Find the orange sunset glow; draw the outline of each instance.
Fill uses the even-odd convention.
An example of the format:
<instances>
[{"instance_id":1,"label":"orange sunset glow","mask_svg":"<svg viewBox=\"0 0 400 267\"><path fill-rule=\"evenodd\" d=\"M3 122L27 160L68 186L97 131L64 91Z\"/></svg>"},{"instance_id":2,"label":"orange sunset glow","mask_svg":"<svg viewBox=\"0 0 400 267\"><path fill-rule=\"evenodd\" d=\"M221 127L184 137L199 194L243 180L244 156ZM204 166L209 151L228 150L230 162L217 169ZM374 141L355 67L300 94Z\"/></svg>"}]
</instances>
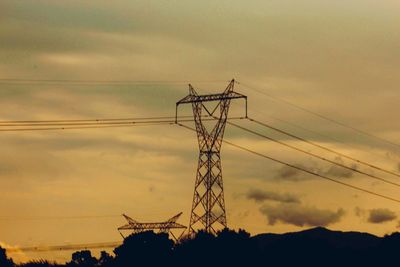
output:
<instances>
[{"instance_id":1,"label":"orange sunset glow","mask_svg":"<svg viewBox=\"0 0 400 267\"><path fill-rule=\"evenodd\" d=\"M41 259L63 263L71 259L71 251L26 249L109 242L122 243L123 239L117 229L129 221L122 213L136 222L162 222L182 212L176 222L190 232L191 211L196 200L195 180L212 172L216 180L212 190L223 176L223 196L214 202L222 211L214 211L221 225L234 230L244 229L250 234L295 232L317 227L338 231L359 231L382 237L400 230L400 124L395 117L399 114L400 54L400 3L391 0L373 1L369 0L329 1L322 0L246 1L49 1L22 1L0 0L0 245L16 263ZM213 151L212 165L205 174L196 170L202 159L199 122L194 120L194 102L211 95L221 97L198 107L211 109L217 105L215 115L203 110L201 117L210 133L214 124L223 119L224 105L230 105L225 128L221 126L220 169L216 170L218 153L210 148L202 154L206 157ZM184 126L175 123L176 103L189 95L188 101L179 106L178 116ZM98 258L102 249L112 254L112 247L93 247L92 254Z\"/></svg>"}]
</instances>

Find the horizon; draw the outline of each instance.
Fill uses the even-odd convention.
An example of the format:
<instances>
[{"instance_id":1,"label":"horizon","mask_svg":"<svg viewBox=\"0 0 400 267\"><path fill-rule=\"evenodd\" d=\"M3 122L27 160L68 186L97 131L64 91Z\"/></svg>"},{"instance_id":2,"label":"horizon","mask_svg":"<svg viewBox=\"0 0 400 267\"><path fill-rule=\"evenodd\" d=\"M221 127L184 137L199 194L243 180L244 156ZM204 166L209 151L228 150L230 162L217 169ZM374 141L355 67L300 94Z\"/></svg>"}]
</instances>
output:
<instances>
[{"instance_id":1,"label":"horizon","mask_svg":"<svg viewBox=\"0 0 400 267\"><path fill-rule=\"evenodd\" d=\"M258 240L262 242L266 240L279 240L284 243L290 241L284 237L290 236L293 238L300 238L299 241L304 242L304 234L306 234L308 245L312 245L311 241L316 242L327 242L331 245L337 246L345 241L347 248L358 248L359 249L364 246L367 247L373 247L377 245L376 241L378 240L383 241L391 238L398 239L399 232L394 232L384 236L378 236L365 232L349 231L331 230L326 227L318 226L297 231L281 233L259 233L255 235L249 236L250 240ZM32 261L32 259L23 261L20 260L19 255L16 262L10 255L22 254L28 251L46 252L51 253L55 251L61 252L64 254L69 255L69 258L64 261L57 261L45 260L45 262L52 264L67 264L73 260L73 254L87 251L91 252L91 256L100 261L101 253L105 252L112 256L113 256L116 248L127 245L125 240L119 244L112 247L107 245L103 247L94 248L100 244L72 244L61 247L43 247L27 248L21 249L16 247L11 249L7 249L8 257L17 264L22 264L35 261L39 263L44 260L43 258ZM187 239L179 242L173 240L169 234L169 240L175 243L173 245L178 247L188 241ZM375 238L374 243L368 244L364 242L365 234L371 237ZM129 239L135 235L146 234L146 232L133 233L132 236L126 236L125 239ZM346 235L352 235L352 243L347 243ZM334 239L329 238L330 233L340 234L340 236L336 235ZM354 240L354 234L359 234L360 241ZM227 228L220 231L222 232L226 230L231 231L233 230ZM358 242L363 242L363 244L360 248ZM245 229L239 229L239 231L245 231ZM162 233L157 233L150 231L157 235ZM218 237L220 232L216 233Z\"/></svg>"}]
</instances>

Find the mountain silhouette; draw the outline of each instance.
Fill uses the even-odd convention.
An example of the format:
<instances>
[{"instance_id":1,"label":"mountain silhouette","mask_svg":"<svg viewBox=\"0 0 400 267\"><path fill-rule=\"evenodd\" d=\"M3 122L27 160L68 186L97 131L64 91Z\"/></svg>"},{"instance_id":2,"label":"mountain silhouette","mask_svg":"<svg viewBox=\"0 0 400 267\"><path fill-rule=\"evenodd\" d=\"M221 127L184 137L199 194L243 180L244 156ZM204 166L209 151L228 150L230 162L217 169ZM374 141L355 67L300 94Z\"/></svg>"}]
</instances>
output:
<instances>
[{"instance_id":1,"label":"mountain silhouette","mask_svg":"<svg viewBox=\"0 0 400 267\"><path fill-rule=\"evenodd\" d=\"M260 247L272 245L278 245L281 243L287 245L292 242L294 243L311 244L322 244L339 249L349 249L360 250L378 246L382 239L371 234L359 232L350 232L334 231L321 227L317 227L302 231L282 234L260 234L253 237L252 238L258 245Z\"/></svg>"},{"instance_id":2,"label":"mountain silhouette","mask_svg":"<svg viewBox=\"0 0 400 267\"><path fill-rule=\"evenodd\" d=\"M361 263L366 266L372 266L379 261L381 264L390 260L388 257L382 259L382 245L387 237L381 238L367 233L355 232L332 231L322 227L318 227L298 232L279 234L260 234L251 238L256 248L257 261L261 262L264 257L268 257L268 261L272 264L276 264L280 266L293 266L297 265L304 266L359 266ZM400 239L396 239L392 245L396 246L400 245Z\"/></svg>"}]
</instances>

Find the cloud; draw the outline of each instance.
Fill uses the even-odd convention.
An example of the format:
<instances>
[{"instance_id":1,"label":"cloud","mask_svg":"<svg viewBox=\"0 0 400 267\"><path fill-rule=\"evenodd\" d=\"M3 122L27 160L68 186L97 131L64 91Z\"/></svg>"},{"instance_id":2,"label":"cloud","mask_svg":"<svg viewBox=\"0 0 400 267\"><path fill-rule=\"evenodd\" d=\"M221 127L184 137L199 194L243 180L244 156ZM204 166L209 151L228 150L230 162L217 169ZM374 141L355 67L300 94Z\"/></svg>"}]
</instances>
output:
<instances>
[{"instance_id":1,"label":"cloud","mask_svg":"<svg viewBox=\"0 0 400 267\"><path fill-rule=\"evenodd\" d=\"M279 169L277 174L275 178L281 180L292 181L296 182L301 181L308 180L312 178L312 176L301 171L297 169L284 165ZM295 166L300 168L305 169L312 171L314 171L314 168L309 168L302 164L294 164Z\"/></svg>"},{"instance_id":2,"label":"cloud","mask_svg":"<svg viewBox=\"0 0 400 267\"><path fill-rule=\"evenodd\" d=\"M354 172L348 169L341 167L337 165L332 165L323 173L326 175L328 175L340 178L350 178L353 176ZM340 157L336 157L335 161L340 164L345 165L354 169L358 169L358 165L357 164L347 165Z\"/></svg>"},{"instance_id":3,"label":"cloud","mask_svg":"<svg viewBox=\"0 0 400 267\"><path fill-rule=\"evenodd\" d=\"M371 209L369 212L368 222L372 223L377 224L383 223L395 220L397 217L397 215L392 211L388 209L380 208L376 209Z\"/></svg>"},{"instance_id":4,"label":"cloud","mask_svg":"<svg viewBox=\"0 0 400 267\"><path fill-rule=\"evenodd\" d=\"M365 209L363 209L357 206L356 208L355 206L354 212L357 217L364 217L366 212Z\"/></svg>"},{"instance_id":5,"label":"cloud","mask_svg":"<svg viewBox=\"0 0 400 267\"><path fill-rule=\"evenodd\" d=\"M247 192L246 197L248 199L249 199L253 200L257 202L264 202L262 201L270 200L285 203L299 203L301 202L299 197L295 195L287 193L284 194L270 191L265 191L257 189L252 189Z\"/></svg>"},{"instance_id":6,"label":"cloud","mask_svg":"<svg viewBox=\"0 0 400 267\"><path fill-rule=\"evenodd\" d=\"M149 192L152 193L155 191L155 186L154 185L150 185L148 189Z\"/></svg>"},{"instance_id":7,"label":"cloud","mask_svg":"<svg viewBox=\"0 0 400 267\"><path fill-rule=\"evenodd\" d=\"M306 165L307 164L297 163L293 165L302 169L308 170L317 174L329 176L339 178L350 178L354 176L354 172L350 170L334 164L324 165L323 166L317 163L318 162L311 161L311 163ZM296 182L308 180L313 178L313 176L295 168L290 167L285 165L278 170L276 177L277 179ZM358 169L358 164L352 164L350 165L344 162L341 157L336 157L335 162L349 167L354 169Z\"/></svg>"},{"instance_id":8,"label":"cloud","mask_svg":"<svg viewBox=\"0 0 400 267\"><path fill-rule=\"evenodd\" d=\"M247 210L243 212L239 212L237 215L237 216L239 219L243 219L249 216L250 212L250 211Z\"/></svg>"},{"instance_id":9,"label":"cloud","mask_svg":"<svg viewBox=\"0 0 400 267\"><path fill-rule=\"evenodd\" d=\"M221 88L214 84L199 84L193 81L228 80L233 75L240 80L251 82L255 89L263 90L301 106L391 140L396 140L400 126L392 123L399 107L396 103L399 82L398 45L400 37L397 33L398 9L380 3L361 5L342 3L327 4L317 0L288 3L284 1L259 1L256 6L243 2L209 1L205 4L188 0L177 8L170 8L175 4L158 1L40 1L2 1L0 31L0 74L4 78L75 80L104 80L191 81L200 93ZM100 200L104 210L111 212L117 208L138 213L137 207L148 206L166 209L173 207L184 209L190 200L198 151L195 134L180 128L154 127L117 128L66 132L7 133L1 134L2 148L0 155L0 186L4 205L0 209L3 215L10 209L21 213L26 212L26 203L37 213L53 212L54 208L68 212L78 204L81 210L95 210ZM2 84L0 92L1 120L104 118L142 116L174 116L175 102L187 94L187 85L147 84L143 85L127 84L72 85L62 84ZM274 122L278 128L291 129L290 122L312 132L292 129L305 138L371 161L370 152L382 154L387 145L357 136L352 132L270 100L251 89L247 90L239 85L235 90L248 94L250 107L256 116L268 106L268 114L289 123ZM224 171L232 186L226 193L241 192L242 185L269 175L283 181L313 181L316 177L288 167L272 172L276 165L257 158L251 159L241 152L229 153L222 154ZM296 162L301 156L264 141L265 149L280 158ZM287 184L298 189L318 197L331 185L315 183L312 188L305 184ZM35 231L46 242L55 242L53 225L48 224ZM96 236L97 231L84 231L80 225L67 227L84 241ZM304 161L304 166L317 172L319 167L333 175L343 175L338 168L330 170L328 165L318 165ZM241 135L228 126L226 133L242 141L253 141ZM344 206L348 201L333 189L331 196ZM321 15L310 21L309 10L317 10ZM248 225L250 231L256 232L262 222ZM30 229L21 229L20 236L29 237ZM400 160L393 155L393 167ZM159 201L158 195L166 195L165 201ZM5 231L5 240L14 235ZM148 190L154 183L155 189L152 194ZM357 104L346 100L358 98ZM281 199L275 195L268 194L270 198ZM98 227L108 227L99 221ZM279 205L268 200L265 204ZM28 242L23 237L18 242ZM366 22L365 17L374 17ZM277 17L276 10L282 11Z\"/></svg>"},{"instance_id":10,"label":"cloud","mask_svg":"<svg viewBox=\"0 0 400 267\"><path fill-rule=\"evenodd\" d=\"M281 204L276 206L263 205L260 209L261 213L267 217L269 225L274 225L278 222L289 224L302 227L305 226L325 226L339 222L342 217L345 213L343 209L339 209L335 211L320 209L313 207L309 206L305 206L298 204Z\"/></svg>"},{"instance_id":11,"label":"cloud","mask_svg":"<svg viewBox=\"0 0 400 267\"><path fill-rule=\"evenodd\" d=\"M343 178L349 178L353 176L353 172L351 170L347 169L341 167L336 165L332 165L324 174L336 177ZM354 168L353 166L350 167Z\"/></svg>"}]
</instances>

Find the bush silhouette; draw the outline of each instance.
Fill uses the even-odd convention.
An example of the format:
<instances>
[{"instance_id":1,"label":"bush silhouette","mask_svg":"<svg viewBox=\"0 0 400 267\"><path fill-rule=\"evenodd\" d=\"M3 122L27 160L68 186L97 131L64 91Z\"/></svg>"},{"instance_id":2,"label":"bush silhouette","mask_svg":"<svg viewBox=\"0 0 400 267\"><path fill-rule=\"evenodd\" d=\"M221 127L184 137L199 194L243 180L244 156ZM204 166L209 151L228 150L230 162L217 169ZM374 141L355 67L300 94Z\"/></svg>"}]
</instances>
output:
<instances>
[{"instance_id":1,"label":"bush silhouette","mask_svg":"<svg viewBox=\"0 0 400 267\"><path fill-rule=\"evenodd\" d=\"M45 260L38 260L36 261L31 261L27 263L21 264L18 266L23 267L59 267L64 266L59 264L53 263L51 263Z\"/></svg>"}]
</instances>

